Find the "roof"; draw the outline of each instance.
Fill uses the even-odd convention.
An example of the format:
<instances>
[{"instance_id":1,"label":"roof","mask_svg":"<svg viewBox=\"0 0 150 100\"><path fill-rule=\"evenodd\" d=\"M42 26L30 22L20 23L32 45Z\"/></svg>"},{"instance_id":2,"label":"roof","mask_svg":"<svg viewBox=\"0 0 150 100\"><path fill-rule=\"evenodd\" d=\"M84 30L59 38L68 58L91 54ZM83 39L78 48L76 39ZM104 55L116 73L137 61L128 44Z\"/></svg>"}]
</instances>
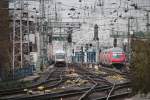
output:
<instances>
[{"instance_id":1,"label":"roof","mask_svg":"<svg viewBox=\"0 0 150 100\"><path fill-rule=\"evenodd\" d=\"M55 53L65 53L65 51L63 50L59 50L55 51Z\"/></svg>"},{"instance_id":2,"label":"roof","mask_svg":"<svg viewBox=\"0 0 150 100\"><path fill-rule=\"evenodd\" d=\"M116 51L123 52L123 49L119 47L114 47L112 48L106 49L101 52L113 51Z\"/></svg>"}]
</instances>

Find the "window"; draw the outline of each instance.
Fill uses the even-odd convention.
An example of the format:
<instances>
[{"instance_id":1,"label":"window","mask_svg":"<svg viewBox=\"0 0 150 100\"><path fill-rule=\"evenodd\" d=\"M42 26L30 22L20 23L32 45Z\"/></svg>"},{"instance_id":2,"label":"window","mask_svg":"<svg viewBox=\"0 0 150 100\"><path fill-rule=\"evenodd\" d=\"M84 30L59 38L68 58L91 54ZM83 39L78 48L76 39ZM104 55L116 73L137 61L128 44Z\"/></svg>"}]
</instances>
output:
<instances>
[{"instance_id":1,"label":"window","mask_svg":"<svg viewBox=\"0 0 150 100\"><path fill-rule=\"evenodd\" d=\"M56 59L65 59L65 55L63 54L57 54L56 57Z\"/></svg>"}]
</instances>

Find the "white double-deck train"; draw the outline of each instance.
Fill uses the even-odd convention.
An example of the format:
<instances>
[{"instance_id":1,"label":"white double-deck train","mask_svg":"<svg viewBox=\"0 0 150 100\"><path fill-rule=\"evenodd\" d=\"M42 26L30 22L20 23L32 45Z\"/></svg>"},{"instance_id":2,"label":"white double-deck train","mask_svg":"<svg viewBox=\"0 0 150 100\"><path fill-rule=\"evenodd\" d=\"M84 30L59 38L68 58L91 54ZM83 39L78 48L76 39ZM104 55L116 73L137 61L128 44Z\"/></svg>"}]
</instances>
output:
<instances>
[{"instance_id":1,"label":"white double-deck train","mask_svg":"<svg viewBox=\"0 0 150 100\"><path fill-rule=\"evenodd\" d=\"M62 50L58 50L60 51L56 51L55 54L55 66L58 67L62 67L66 66L66 53Z\"/></svg>"}]
</instances>

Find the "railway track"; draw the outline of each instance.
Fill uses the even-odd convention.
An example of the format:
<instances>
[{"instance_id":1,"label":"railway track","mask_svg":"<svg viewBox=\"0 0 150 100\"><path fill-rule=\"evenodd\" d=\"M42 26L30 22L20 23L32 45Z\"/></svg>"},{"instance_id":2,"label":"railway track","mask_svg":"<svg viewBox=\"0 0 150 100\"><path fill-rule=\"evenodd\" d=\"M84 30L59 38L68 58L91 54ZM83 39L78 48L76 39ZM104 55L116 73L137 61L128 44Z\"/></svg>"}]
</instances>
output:
<instances>
[{"instance_id":1,"label":"railway track","mask_svg":"<svg viewBox=\"0 0 150 100\"><path fill-rule=\"evenodd\" d=\"M26 100L39 100L37 99L44 100L50 100L48 99L55 100L61 100L59 99L66 100L108 100L128 95L131 93L130 86L130 82L127 82L118 84L114 84L102 77L104 76L97 75L88 69L82 68L81 66L77 65L69 65L69 67L57 67L53 69L55 70L51 72L45 81L45 84L41 84L43 85L45 90L51 90L48 92L43 92L39 94L25 95L7 98L1 98L4 100ZM66 82L69 80L73 81L75 80L75 84L79 84L77 82L80 80L86 80L86 83L82 84L81 86L71 85L66 84ZM33 91L36 91L36 89L32 88ZM72 77L71 74L76 75ZM69 85L71 86L69 87L68 87Z\"/></svg>"},{"instance_id":2,"label":"railway track","mask_svg":"<svg viewBox=\"0 0 150 100\"><path fill-rule=\"evenodd\" d=\"M85 76L87 76L94 81L95 85L88 90L78 99L75 100L95 100L96 96L96 95L94 94L98 94L97 96L100 97L98 96L105 98L113 98L117 97L121 96L120 97L124 95L127 95L131 93L130 89L127 87L130 87L130 82L126 82L121 84L114 85L111 83L107 81L107 80L100 76L95 75L95 74L88 70L80 67L75 67L80 69L78 70L82 72L81 73ZM116 95L115 95L112 93L115 93L113 92L118 90L120 89L126 89L126 92L119 95L120 94ZM103 90L103 88L97 89L96 86L103 85L103 84L107 84L108 87ZM109 92L111 88L112 90L112 92L111 91L108 95L108 90ZM104 95L100 95L104 93L105 93ZM114 87L114 88L111 87L115 86ZM101 83L98 82L100 81ZM113 73L115 73L114 71ZM111 94L113 94L112 96ZM71 99L73 99L72 97ZM69 100L68 98L67 100ZM106 90L106 93L105 92Z\"/></svg>"},{"instance_id":3,"label":"railway track","mask_svg":"<svg viewBox=\"0 0 150 100\"><path fill-rule=\"evenodd\" d=\"M2 91L0 91L0 96L10 95L23 93L23 94L27 92L23 90L26 90L24 89L33 90L37 90L37 87L42 86L46 86L46 88L51 88L56 86L62 82L63 80L64 82L64 78L61 78L63 77L61 72L61 74L56 71L58 71L58 68L54 68L53 70L48 73L47 74L47 75L44 81L36 83L34 85L27 87L12 89L8 90L10 89ZM56 74L56 72L58 74L57 76ZM55 74L56 76L54 77Z\"/></svg>"},{"instance_id":4,"label":"railway track","mask_svg":"<svg viewBox=\"0 0 150 100\"><path fill-rule=\"evenodd\" d=\"M75 90L71 90L55 93L50 93L39 95L32 95L24 97L12 98L10 99L13 100L38 100L38 99L43 100L50 100L48 99L57 100L61 100L59 99L63 98L63 100L107 100L105 99L109 97L107 95L112 88L112 86L105 85L103 86L99 86L95 84L96 85L91 86L93 87L86 88ZM125 84L120 84L116 85L114 90L113 91L127 87L128 87L129 83L123 83ZM119 96L119 94L113 94L108 98L114 98ZM125 95L125 93L127 94L126 95L130 93L129 91L124 93L120 94L120 96ZM92 96L94 94L95 94L97 93L99 94L97 96L100 97L102 98L96 98L96 96Z\"/></svg>"},{"instance_id":5,"label":"railway track","mask_svg":"<svg viewBox=\"0 0 150 100\"><path fill-rule=\"evenodd\" d=\"M97 70L94 69L96 68L93 67L94 68L90 68L85 65L83 66L86 66L84 70L90 70L91 74L92 73L98 72L96 71L98 70L99 72L100 70L100 73L96 75L100 77L105 77L115 75L119 75L126 79L130 80L131 74L129 71L122 71L117 69L111 68L107 67L109 66L99 65L95 65L97 64L93 65L94 66L98 66L96 67ZM104 72L104 73L103 74L103 72Z\"/></svg>"}]
</instances>

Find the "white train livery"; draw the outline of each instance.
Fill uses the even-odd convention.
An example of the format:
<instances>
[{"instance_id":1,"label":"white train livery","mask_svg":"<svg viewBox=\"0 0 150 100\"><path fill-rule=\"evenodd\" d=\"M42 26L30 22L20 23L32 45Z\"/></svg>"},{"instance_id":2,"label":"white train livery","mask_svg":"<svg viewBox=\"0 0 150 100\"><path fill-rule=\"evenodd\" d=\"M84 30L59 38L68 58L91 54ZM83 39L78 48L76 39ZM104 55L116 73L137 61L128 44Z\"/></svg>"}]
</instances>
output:
<instances>
[{"instance_id":1,"label":"white train livery","mask_svg":"<svg viewBox=\"0 0 150 100\"><path fill-rule=\"evenodd\" d=\"M61 67L62 65L62 67L66 66L66 53L62 50L58 50L60 51L56 51L55 54L55 66L57 67Z\"/></svg>"}]
</instances>

